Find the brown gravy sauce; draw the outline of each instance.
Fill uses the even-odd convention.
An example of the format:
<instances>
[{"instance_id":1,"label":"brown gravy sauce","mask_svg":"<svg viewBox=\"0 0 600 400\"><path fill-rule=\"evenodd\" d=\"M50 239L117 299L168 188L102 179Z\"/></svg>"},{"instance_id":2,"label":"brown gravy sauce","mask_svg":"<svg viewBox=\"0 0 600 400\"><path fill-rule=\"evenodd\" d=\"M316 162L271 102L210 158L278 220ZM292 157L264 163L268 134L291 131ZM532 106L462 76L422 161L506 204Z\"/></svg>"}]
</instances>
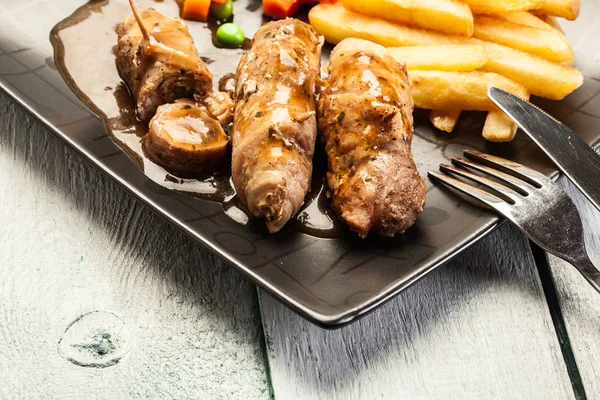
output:
<instances>
[{"instance_id":1,"label":"brown gravy sauce","mask_svg":"<svg viewBox=\"0 0 600 400\"><path fill-rule=\"evenodd\" d=\"M179 177L153 162L142 152L141 139L147 132L147 126L136 119L133 99L118 74L115 63L115 54L117 39L115 28L130 12L128 3L105 0L95 0L88 3L77 10L69 17L61 22L52 30L51 39L55 52L56 65L69 86L88 107L103 119L108 132L113 141L135 160L138 165L150 179L166 188L204 199L222 203L225 213L235 221L244 225L264 223L256 220L238 200L231 182L230 152L223 161L220 168L210 173L191 177ZM324 150L316 149L312 187L303 207L294 219L288 223L291 228L314 236L325 237L336 237L345 229L330 208L324 176L327 168ZM199 52L213 74L215 87L227 92L233 88L234 74L243 49L221 49L212 45L215 25L186 21ZM244 9L243 3L254 0L236 1L236 8L244 23L240 23L247 34L252 34L261 24L261 17ZM142 9L152 7L165 15L174 17L180 15L176 1L138 0L138 6Z\"/></svg>"}]
</instances>

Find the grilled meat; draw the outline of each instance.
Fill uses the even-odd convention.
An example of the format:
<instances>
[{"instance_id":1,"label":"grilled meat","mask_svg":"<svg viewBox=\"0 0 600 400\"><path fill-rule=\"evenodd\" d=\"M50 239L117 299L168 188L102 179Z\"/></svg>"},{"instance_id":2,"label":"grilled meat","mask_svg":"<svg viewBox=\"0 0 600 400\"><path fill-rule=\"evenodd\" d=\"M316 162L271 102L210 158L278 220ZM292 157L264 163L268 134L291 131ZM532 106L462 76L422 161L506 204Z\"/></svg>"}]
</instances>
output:
<instances>
[{"instance_id":1,"label":"grilled meat","mask_svg":"<svg viewBox=\"0 0 600 400\"><path fill-rule=\"evenodd\" d=\"M213 166L221 160L226 152L229 140L222 127L218 121L208 114L205 108L191 101L179 101L173 104L167 104L159 106L155 115L150 122L148 134L143 138L143 147L146 154L159 164L178 174L192 174Z\"/></svg>"},{"instance_id":2,"label":"grilled meat","mask_svg":"<svg viewBox=\"0 0 600 400\"><path fill-rule=\"evenodd\" d=\"M224 126L232 122L233 120L233 112L235 104L228 93L218 91L214 91L203 97L196 95L193 97L204 106L209 114L220 122Z\"/></svg>"},{"instance_id":3,"label":"grilled meat","mask_svg":"<svg viewBox=\"0 0 600 400\"><path fill-rule=\"evenodd\" d=\"M299 210L310 187L315 140L317 131L315 90L319 80L320 62L322 41L309 25L294 19L287 19L266 24L256 32L251 49L242 57L236 73L236 107L232 134L232 177L238 196L254 216L266 219L269 232L277 232Z\"/></svg>"},{"instance_id":4,"label":"grilled meat","mask_svg":"<svg viewBox=\"0 0 600 400\"><path fill-rule=\"evenodd\" d=\"M129 0L134 14L129 16L117 27L118 41L117 66L119 73L128 86L135 100L138 119L148 122L154 115L158 106L182 98L192 98L194 95L201 100L212 94L212 75L199 56L186 24L180 18L168 18L153 9L139 11L132 0ZM230 111L233 107L233 102L229 100ZM220 115L212 115L218 119Z\"/></svg>"},{"instance_id":5,"label":"grilled meat","mask_svg":"<svg viewBox=\"0 0 600 400\"><path fill-rule=\"evenodd\" d=\"M339 43L332 52L329 69L330 75L326 81L319 102L319 129L323 137L328 158L329 171L326 178L331 194L333 208L350 227L362 237L366 237L370 230L385 236L393 236L403 232L412 225L425 206L425 186L422 178L417 171L410 149L413 130L413 106L406 68L390 56L383 47L368 41L357 39L346 39Z\"/></svg>"}]
</instances>

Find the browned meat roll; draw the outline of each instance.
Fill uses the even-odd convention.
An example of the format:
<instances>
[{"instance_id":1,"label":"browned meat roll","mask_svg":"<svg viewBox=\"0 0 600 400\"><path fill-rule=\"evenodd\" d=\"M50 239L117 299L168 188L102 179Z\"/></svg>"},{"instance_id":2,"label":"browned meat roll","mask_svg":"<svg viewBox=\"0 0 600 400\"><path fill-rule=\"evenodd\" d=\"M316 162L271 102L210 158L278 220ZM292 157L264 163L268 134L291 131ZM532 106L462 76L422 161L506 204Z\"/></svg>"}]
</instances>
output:
<instances>
[{"instance_id":1,"label":"browned meat roll","mask_svg":"<svg viewBox=\"0 0 600 400\"><path fill-rule=\"evenodd\" d=\"M180 174L193 174L211 167L220 162L226 152L229 140L222 127L218 121L208 114L205 108L191 101L180 101L173 104L166 104L159 107L155 115L150 122L148 134L143 138L143 146L146 153L156 162L171 171Z\"/></svg>"},{"instance_id":2,"label":"browned meat roll","mask_svg":"<svg viewBox=\"0 0 600 400\"><path fill-rule=\"evenodd\" d=\"M255 33L251 49L242 57L236 73L236 107L232 134L232 177L238 196L254 216L266 219L269 232L277 232L299 210L310 187L313 154L317 131L315 90L319 79L322 42L312 27L295 19L287 19L266 24Z\"/></svg>"},{"instance_id":3,"label":"browned meat roll","mask_svg":"<svg viewBox=\"0 0 600 400\"><path fill-rule=\"evenodd\" d=\"M133 0L129 0L134 14L129 16L117 27L118 41L117 67L121 76L128 86L136 102L136 110L139 119L147 122L153 117L159 105L169 103L180 98L191 98L195 96L200 100L212 93L212 75L199 56L186 24L180 18L168 18L153 9L138 11ZM229 100L230 110L233 106L233 102ZM216 119L221 115L213 115ZM207 107L210 113L211 107Z\"/></svg>"},{"instance_id":4,"label":"browned meat roll","mask_svg":"<svg viewBox=\"0 0 600 400\"><path fill-rule=\"evenodd\" d=\"M385 48L368 41L356 39L345 39L336 46L332 53L329 67L330 75L326 81L319 102L319 129L323 137L328 157L329 170L327 177L333 208L350 227L362 237L366 237L370 230L385 236L393 236L403 232L412 225L425 206L425 186L422 178L417 171L410 149L413 131L413 105L406 68L389 55Z\"/></svg>"}]
</instances>

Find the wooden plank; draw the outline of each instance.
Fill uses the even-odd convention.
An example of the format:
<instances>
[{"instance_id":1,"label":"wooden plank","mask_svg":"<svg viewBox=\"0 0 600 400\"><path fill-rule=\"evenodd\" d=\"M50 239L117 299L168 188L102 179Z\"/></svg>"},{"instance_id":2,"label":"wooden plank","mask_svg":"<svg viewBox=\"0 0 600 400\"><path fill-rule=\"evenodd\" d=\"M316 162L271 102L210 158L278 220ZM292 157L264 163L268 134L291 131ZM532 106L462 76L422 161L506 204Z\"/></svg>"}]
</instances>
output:
<instances>
[{"instance_id":1,"label":"wooden plank","mask_svg":"<svg viewBox=\"0 0 600 400\"><path fill-rule=\"evenodd\" d=\"M588 399L600 399L600 364L597 356L600 352L600 296L571 265L553 256L549 256L551 274L556 288L559 306L582 383ZM570 96L573 110L566 109L562 118L564 123L576 132L582 132L588 129L598 129L600 125L600 65L596 56L587 57L577 57L577 66L584 74L588 83L585 90L579 90ZM582 0L582 13L575 24L558 20L568 38L578 38L572 43L575 50L597 48L597 41L600 34L600 0ZM561 183L576 203L584 223L588 253L596 266L600 269L600 214L567 179L562 178Z\"/></svg>"},{"instance_id":2,"label":"wooden plank","mask_svg":"<svg viewBox=\"0 0 600 400\"><path fill-rule=\"evenodd\" d=\"M264 293L259 294L274 392L277 399L372 399L379 398L436 399L568 399L574 397L540 282L527 241L515 228L506 225L446 265L438 269L385 305L356 323L336 331L325 331L305 321Z\"/></svg>"},{"instance_id":3,"label":"wooden plank","mask_svg":"<svg viewBox=\"0 0 600 400\"><path fill-rule=\"evenodd\" d=\"M597 379L600 375L600 364L597 356L600 352L600 295L587 282L574 267L564 261L553 256L549 256L551 274L556 287L561 312L567 331L570 343L588 400L600 398L600 383ZM600 269L600 212L580 194L577 188L566 179L562 179L562 184L577 205L584 223L588 253L596 266Z\"/></svg>"},{"instance_id":4,"label":"wooden plank","mask_svg":"<svg viewBox=\"0 0 600 400\"><path fill-rule=\"evenodd\" d=\"M255 287L236 272L211 256L199 246L154 215L120 187L83 162L80 158L0 94L0 293L0 398L114 398L227 398L266 399L269 394ZM73 364L101 365L117 361L116 365L104 368L88 368ZM65 333L66 327L82 315L86 316Z\"/></svg>"}]
</instances>

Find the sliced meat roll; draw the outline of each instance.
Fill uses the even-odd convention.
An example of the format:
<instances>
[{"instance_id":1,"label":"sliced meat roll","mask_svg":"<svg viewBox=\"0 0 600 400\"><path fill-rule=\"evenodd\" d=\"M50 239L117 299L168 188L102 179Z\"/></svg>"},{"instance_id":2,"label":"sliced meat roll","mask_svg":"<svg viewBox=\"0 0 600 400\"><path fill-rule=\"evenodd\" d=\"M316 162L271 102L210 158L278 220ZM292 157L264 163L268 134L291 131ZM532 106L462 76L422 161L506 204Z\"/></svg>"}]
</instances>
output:
<instances>
[{"instance_id":1,"label":"sliced meat roll","mask_svg":"<svg viewBox=\"0 0 600 400\"><path fill-rule=\"evenodd\" d=\"M212 75L199 56L186 24L180 18L168 18L155 10L149 9L139 12L132 0L130 0L134 13L126 18L117 28L118 38L117 67L122 78L127 84L136 102L136 110L139 119L146 122L152 118L160 105L170 103L179 98L192 98L195 94L203 98L212 91Z\"/></svg>"},{"instance_id":2,"label":"sliced meat roll","mask_svg":"<svg viewBox=\"0 0 600 400\"><path fill-rule=\"evenodd\" d=\"M236 106L232 135L232 177L238 196L254 216L265 219L270 232L278 231L298 212L310 187L314 149L317 131L315 89L319 80L322 42L312 27L296 19L287 19L269 23L260 28L255 35L251 49L242 57L236 73Z\"/></svg>"},{"instance_id":3,"label":"sliced meat roll","mask_svg":"<svg viewBox=\"0 0 600 400\"><path fill-rule=\"evenodd\" d=\"M219 122L210 115L205 108L190 101L181 101L176 103L163 105L158 108L156 114L150 122L148 134L143 138L143 149L150 158L170 171L180 175L197 173L212 167L221 161L227 150L229 139Z\"/></svg>"},{"instance_id":4,"label":"sliced meat roll","mask_svg":"<svg viewBox=\"0 0 600 400\"><path fill-rule=\"evenodd\" d=\"M329 67L330 75L326 81L319 102L319 128L325 144L329 168L327 180L331 195L333 208L350 227L363 238L372 230L384 236L393 236L403 232L412 225L423 210L425 202L425 184L417 170L410 150L413 131L413 105L406 68L389 55L383 47L368 41L356 39L345 39L336 46L332 53Z\"/></svg>"}]
</instances>

